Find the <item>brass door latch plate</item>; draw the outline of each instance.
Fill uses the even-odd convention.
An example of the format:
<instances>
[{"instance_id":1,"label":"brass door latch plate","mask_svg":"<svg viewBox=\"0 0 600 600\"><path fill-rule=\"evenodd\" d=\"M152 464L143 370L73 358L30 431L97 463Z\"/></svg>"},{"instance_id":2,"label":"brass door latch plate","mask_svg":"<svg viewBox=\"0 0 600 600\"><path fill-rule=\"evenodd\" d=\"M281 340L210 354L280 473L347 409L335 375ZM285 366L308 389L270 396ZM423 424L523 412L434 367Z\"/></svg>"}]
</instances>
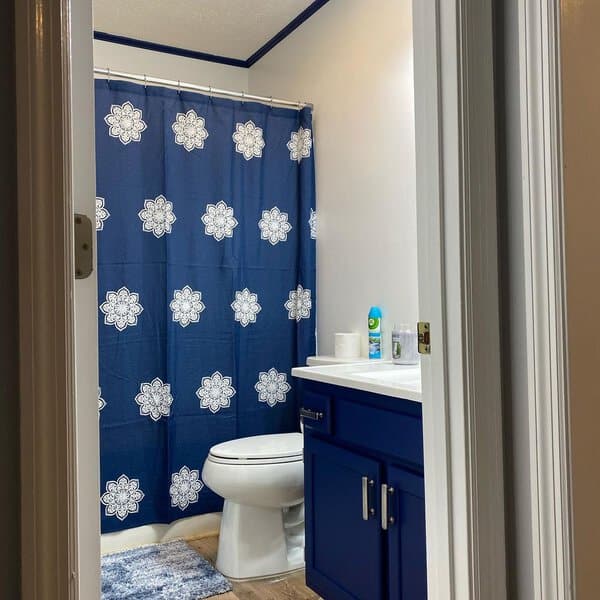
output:
<instances>
[{"instance_id":1,"label":"brass door latch plate","mask_svg":"<svg viewBox=\"0 0 600 600\"><path fill-rule=\"evenodd\" d=\"M418 352L421 354L431 354L430 331L430 323L421 321L417 323L418 337Z\"/></svg>"}]
</instances>

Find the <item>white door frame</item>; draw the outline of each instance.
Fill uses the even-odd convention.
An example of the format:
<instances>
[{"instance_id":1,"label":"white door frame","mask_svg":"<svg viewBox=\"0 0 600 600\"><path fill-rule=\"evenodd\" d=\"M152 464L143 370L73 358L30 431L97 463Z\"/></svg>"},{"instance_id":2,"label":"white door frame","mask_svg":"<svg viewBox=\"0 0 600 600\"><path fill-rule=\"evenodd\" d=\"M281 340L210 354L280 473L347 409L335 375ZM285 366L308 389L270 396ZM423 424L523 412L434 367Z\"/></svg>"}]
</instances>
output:
<instances>
[{"instance_id":1,"label":"white door frame","mask_svg":"<svg viewBox=\"0 0 600 600\"><path fill-rule=\"evenodd\" d=\"M569 600L575 597L574 559L572 515L567 336L562 163L560 40L560 0L532 0L518 3L518 64L520 83L519 108L522 187L519 202L523 225L523 263L514 267L523 272L525 304L525 331L521 332L522 344L526 340L524 375L527 388L529 451L532 571L534 600Z\"/></svg>"},{"instance_id":2,"label":"white door frame","mask_svg":"<svg viewBox=\"0 0 600 600\"><path fill-rule=\"evenodd\" d=\"M491 0L417 0L413 2L417 163L417 195L420 319L431 322L431 356L422 359L428 577L429 599L492 600L506 598L504 506L497 244L492 8Z\"/></svg>"},{"instance_id":3,"label":"white door frame","mask_svg":"<svg viewBox=\"0 0 600 600\"><path fill-rule=\"evenodd\" d=\"M20 296L20 340L22 595L24 599L86 600L100 597L100 548L97 343L97 298L95 277L74 281L73 212L84 213L95 223L94 104L92 70L92 0L15 0L15 18L17 69L19 292Z\"/></svg>"},{"instance_id":4,"label":"white door frame","mask_svg":"<svg viewBox=\"0 0 600 600\"><path fill-rule=\"evenodd\" d=\"M432 325L432 354L423 361L427 523L430 600L500 599L505 597L504 537L498 315L491 0L416 0L413 4L415 45L415 77L419 226L420 313ZM19 213L21 312L23 539L23 599L89 599L99 596L98 452L94 327L97 311L94 284L73 283L72 213L74 208L94 217L94 163L91 127L93 116L91 32L91 0L18 0L17 31L19 114ZM73 295L89 309L75 317Z\"/></svg>"}]
</instances>

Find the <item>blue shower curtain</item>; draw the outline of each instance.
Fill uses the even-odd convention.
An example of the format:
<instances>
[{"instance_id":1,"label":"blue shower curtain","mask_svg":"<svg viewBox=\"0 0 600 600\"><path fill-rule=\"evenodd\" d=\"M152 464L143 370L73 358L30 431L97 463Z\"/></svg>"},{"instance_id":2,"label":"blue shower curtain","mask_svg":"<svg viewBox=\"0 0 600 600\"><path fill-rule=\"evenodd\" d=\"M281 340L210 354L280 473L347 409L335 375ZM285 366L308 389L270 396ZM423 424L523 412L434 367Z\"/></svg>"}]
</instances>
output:
<instances>
[{"instance_id":1,"label":"blue shower curtain","mask_svg":"<svg viewBox=\"0 0 600 600\"><path fill-rule=\"evenodd\" d=\"M303 364L315 348L315 195L311 113L213 97L163 88L97 79L96 84L96 141L97 175L96 222L98 241L100 387L98 397L101 438L101 490L102 532L109 532L150 523L161 523L221 509L221 500L201 482L202 466L211 445L238 437L298 430L298 408L290 368Z\"/></svg>"}]
</instances>

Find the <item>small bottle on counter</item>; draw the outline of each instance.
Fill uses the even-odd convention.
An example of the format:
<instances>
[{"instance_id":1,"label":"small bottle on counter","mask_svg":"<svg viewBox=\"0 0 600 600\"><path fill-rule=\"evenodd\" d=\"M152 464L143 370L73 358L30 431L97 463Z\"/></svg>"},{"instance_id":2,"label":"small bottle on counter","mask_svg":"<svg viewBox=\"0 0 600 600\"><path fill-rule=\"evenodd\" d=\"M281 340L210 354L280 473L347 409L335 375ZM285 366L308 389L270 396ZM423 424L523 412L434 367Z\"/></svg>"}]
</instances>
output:
<instances>
[{"instance_id":1,"label":"small bottle on counter","mask_svg":"<svg viewBox=\"0 0 600 600\"><path fill-rule=\"evenodd\" d=\"M417 364L419 360L417 345L417 333L408 324L403 324L398 327L394 326L392 333L392 362L395 364L404 365Z\"/></svg>"}]
</instances>

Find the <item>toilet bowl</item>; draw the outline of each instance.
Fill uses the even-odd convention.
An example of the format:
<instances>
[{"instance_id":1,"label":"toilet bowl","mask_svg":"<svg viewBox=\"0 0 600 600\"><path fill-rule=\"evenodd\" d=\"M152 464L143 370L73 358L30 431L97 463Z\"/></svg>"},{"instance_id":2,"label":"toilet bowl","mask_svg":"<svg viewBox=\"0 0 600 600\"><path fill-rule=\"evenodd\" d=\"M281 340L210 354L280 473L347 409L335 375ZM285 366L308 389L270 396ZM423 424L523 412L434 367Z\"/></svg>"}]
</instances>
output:
<instances>
[{"instance_id":1,"label":"toilet bowl","mask_svg":"<svg viewBox=\"0 0 600 600\"><path fill-rule=\"evenodd\" d=\"M205 485L225 500L222 515L217 561L216 566L226 576L232 579L244 579L268 577L304 567L304 522L303 439L300 433L255 436L228 441L212 447L204 464L202 478Z\"/></svg>"}]
</instances>

